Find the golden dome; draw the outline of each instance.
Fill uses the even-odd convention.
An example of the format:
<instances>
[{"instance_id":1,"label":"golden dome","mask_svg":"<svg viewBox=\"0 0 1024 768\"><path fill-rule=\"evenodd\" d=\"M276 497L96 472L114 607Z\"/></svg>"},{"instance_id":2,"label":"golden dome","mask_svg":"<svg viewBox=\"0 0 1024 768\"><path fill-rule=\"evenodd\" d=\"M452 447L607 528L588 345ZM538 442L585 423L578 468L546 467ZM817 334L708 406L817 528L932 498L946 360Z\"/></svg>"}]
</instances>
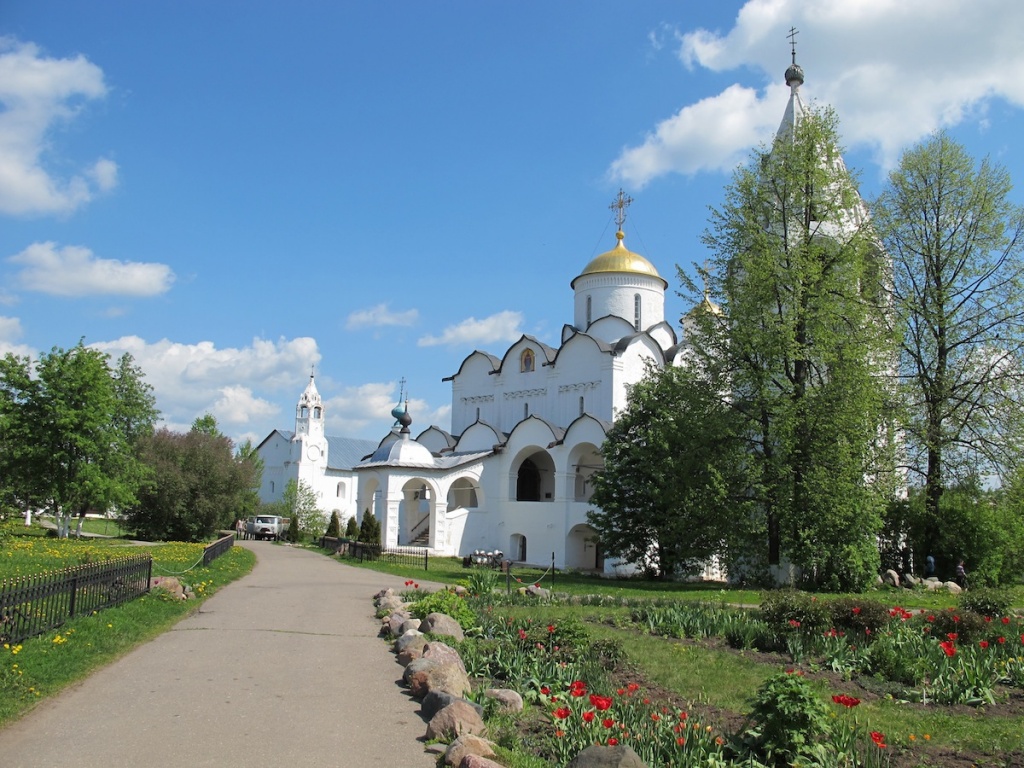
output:
<instances>
[{"instance_id":1,"label":"golden dome","mask_svg":"<svg viewBox=\"0 0 1024 768\"><path fill-rule=\"evenodd\" d=\"M580 276L598 273L629 273L640 274L656 278L667 284L654 267L645 257L630 251L623 245L624 233L620 230L616 232L617 244L613 249L596 257L585 267Z\"/></svg>"}]
</instances>

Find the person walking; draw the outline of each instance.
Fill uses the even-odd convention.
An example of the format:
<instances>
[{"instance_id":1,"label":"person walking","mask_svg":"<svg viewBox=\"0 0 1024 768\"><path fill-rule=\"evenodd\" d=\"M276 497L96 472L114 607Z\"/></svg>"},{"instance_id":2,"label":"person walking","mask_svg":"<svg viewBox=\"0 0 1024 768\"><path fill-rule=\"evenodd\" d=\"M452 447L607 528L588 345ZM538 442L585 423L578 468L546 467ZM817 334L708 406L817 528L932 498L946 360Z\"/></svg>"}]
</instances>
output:
<instances>
[{"instance_id":1,"label":"person walking","mask_svg":"<svg viewBox=\"0 0 1024 768\"><path fill-rule=\"evenodd\" d=\"M963 589L967 589L968 585L967 576L964 565L964 561L960 559L956 567L955 578L956 583Z\"/></svg>"}]
</instances>

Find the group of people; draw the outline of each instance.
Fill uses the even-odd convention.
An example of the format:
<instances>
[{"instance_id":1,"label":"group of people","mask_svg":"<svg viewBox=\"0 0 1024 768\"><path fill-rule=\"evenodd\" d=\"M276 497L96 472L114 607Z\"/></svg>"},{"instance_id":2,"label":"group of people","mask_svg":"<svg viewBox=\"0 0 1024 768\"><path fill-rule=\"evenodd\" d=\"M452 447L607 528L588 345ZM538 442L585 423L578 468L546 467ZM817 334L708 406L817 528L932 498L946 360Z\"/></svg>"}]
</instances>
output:
<instances>
[{"instance_id":1,"label":"group of people","mask_svg":"<svg viewBox=\"0 0 1024 768\"><path fill-rule=\"evenodd\" d=\"M965 568L964 560L960 559L955 569L954 580L962 589L968 589L968 580ZM930 553L925 559L925 577L936 576L936 564L935 559Z\"/></svg>"}]
</instances>

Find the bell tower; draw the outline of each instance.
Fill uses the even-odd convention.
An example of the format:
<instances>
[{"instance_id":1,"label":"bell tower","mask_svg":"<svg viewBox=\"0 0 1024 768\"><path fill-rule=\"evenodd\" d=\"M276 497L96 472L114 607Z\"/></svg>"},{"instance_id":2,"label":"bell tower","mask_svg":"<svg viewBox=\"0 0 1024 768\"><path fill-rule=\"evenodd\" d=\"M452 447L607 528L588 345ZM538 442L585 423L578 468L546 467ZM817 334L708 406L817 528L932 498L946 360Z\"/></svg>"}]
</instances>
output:
<instances>
[{"instance_id":1,"label":"bell tower","mask_svg":"<svg viewBox=\"0 0 1024 768\"><path fill-rule=\"evenodd\" d=\"M321 397L315 385L314 375L311 373L308 385L301 395L296 407L295 427L293 441L300 444L299 464L309 463L326 465L327 444L324 428L324 409Z\"/></svg>"}]
</instances>

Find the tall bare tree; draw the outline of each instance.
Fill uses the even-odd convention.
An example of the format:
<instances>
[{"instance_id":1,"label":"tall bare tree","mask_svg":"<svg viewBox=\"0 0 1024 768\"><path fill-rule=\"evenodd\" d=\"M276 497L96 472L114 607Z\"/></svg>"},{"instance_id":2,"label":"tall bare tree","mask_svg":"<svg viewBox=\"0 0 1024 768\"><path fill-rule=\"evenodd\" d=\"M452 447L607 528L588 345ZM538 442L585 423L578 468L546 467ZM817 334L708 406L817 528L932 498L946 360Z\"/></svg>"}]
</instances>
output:
<instances>
[{"instance_id":1,"label":"tall bare tree","mask_svg":"<svg viewBox=\"0 0 1024 768\"><path fill-rule=\"evenodd\" d=\"M1024 236L1024 209L1010 201L1011 181L1006 170L986 159L976 164L962 146L941 132L905 153L873 207L874 224L892 260L892 305L902 333L899 370L906 414L905 433L908 470L925 484L925 513L935 527L939 522L939 504L945 489L973 476L1003 475L1016 464L1022 445L1020 394L1024 345Z\"/></svg>"}]
</instances>

